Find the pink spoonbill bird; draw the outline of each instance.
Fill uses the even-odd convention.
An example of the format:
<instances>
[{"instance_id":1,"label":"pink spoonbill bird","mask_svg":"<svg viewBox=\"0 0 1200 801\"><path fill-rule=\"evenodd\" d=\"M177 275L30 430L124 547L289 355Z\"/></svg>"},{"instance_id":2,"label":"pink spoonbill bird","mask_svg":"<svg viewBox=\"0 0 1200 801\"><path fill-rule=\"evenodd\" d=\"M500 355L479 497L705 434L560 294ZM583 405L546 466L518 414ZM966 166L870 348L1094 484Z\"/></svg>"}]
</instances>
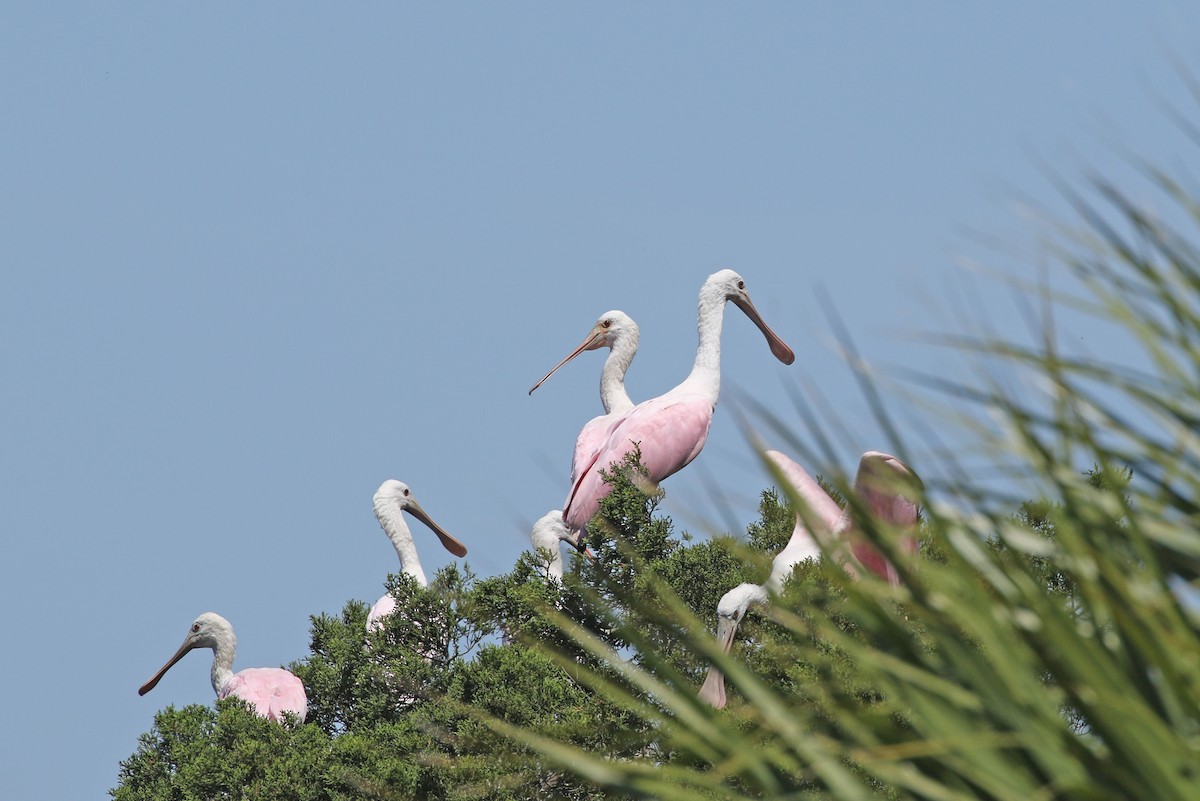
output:
<instances>
[{"instance_id":1,"label":"pink spoonbill bird","mask_svg":"<svg viewBox=\"0 0 1200 801\"><path fill-rule=\"evenodd\" d=\"M565 523L573 530L582 530L598 511L600 499L611 489L599 475L636 448L641 447L642 461L652 482L658 483L690 463L704 446L718 398L720 385L720 340L726 302L731 301L746 314L765 336L773 354L786 365L794 362L794 353L767 325L751 301L742 278L734 271L726 269L712 274L701 287L698 304L698 346L692 371L684 381L663 395L638 404L609 426L603 442L577 470L563 512Z\"/></svg>"},{"instance_id":2,"label":"pink spoonbill bird","mask_svg":"<svg viewBox=\"0 0 1200 801\"><path fill-rule=\"evenodd\" d=\"M774 557L769 577L763 585L744 583L727 592L718 603L717 641L724 652L729 653L739 625L751 606L764 606L772 595L778 595L796 565L809 559L821 558L821 549L815 537L805 524L806 519L816 526L822 537L832 533L842 518L842 510L805 470L780 452L771 450L765 454L780 471L795 493L808 508L797 513L794 530L785 548ZM723 673L716 666L711 666L699 694L701 699L718 709L725 707L726 701Z\"/></svg>"},{"instance_id":3,"label":"pink spoonbill bird","mask_svg":"<svg viewBox=\"0 0 1200 801\"><path fill-rule=\"evenodd\" d=\"M139 690L139 695L144 695L154 688L170 668L193 648L211 648L214 654L211 672L212 685L219 700L233 696L248 702L258 715L274 721L281 721L285 712L294 713L302 722L307 713L307 699L303 685L298 677L283 668L248 668L233 674L232 669L236 648L236 638L231 624L224 617L212 612L202 614L193 622L183 643L173 657L148 681Z\"/></svg>"},{"instance_id":4,"label":"pink spoonbill bird","mask_svg":"<svg viewBox=\"0 0 1200 801\"><path fill-rule=\"evenodd\" d=\"M816 535L829 546L844 540L849 546L851 558L845 568L853 575L859 575L855 562L896 586L900 582L894 565L858 534L849 509L842 510L803 468L778 451L767 451L766 455L780 471L794 493L807 508L798 511L795 527L787 546L774 558L769 579L762 585L742 584L726 593L718 603L717 642L724 652L729 653L740 622L751 607L765 605L771 597L779 594L796 564L809 559L821 559L821 548L804 521L814 524ZM915 551L916 541L911 532L917 524L918 508L912 494L917 482L915 475L895 457L871 450L861 457L854 485L854 493L878 521L904 531L903 548ZM719 710L726 705L724 678L719 668L711 666L699 694L700 698Z\"/></svg>"},{"instance_id":5,"label":"pink spoonbill bird","mask_svg":"<svg viewBox=\"0 0 1200 801\"><path fill-rule=\"evenodd\" d=\"M422 569L413 538L403 516L403 512L408 512L422 522L436 534L447 551L459 557L465 556L468 550L460 541L448 533L429 516L413 496L408 486L398 480L390 479L383 482L374 495L373 502L375 514L381 526L393 545L400 560L402 572L412 576L421 587L428 587L428 582ZM387 593L372 606L368 616L367 627L369 631L378 630L382 625L382 619L395 611L396 603L391 594Z\"/></svg>"},{"instance_id":6,"label":"pink spoonbill bird","mask_svg":"<svg viewBox=\"0 0 1200 801\"><path fill-rule=\"evenodd\" d=\"M608 427L634 406L625 388L624 377L637 351L640 340L640 332L636 323L622 311L612 310L601 315L583 342L544 376L529 391L530 395L561 367L583 352L608 347L610 351L602 370L600 385L600 397L605 413L592 419L584 425L577 438L572 462L571 481L573 485L582 466L588 463L593 453L603 444Z\"/></svg>"}]
</instances>

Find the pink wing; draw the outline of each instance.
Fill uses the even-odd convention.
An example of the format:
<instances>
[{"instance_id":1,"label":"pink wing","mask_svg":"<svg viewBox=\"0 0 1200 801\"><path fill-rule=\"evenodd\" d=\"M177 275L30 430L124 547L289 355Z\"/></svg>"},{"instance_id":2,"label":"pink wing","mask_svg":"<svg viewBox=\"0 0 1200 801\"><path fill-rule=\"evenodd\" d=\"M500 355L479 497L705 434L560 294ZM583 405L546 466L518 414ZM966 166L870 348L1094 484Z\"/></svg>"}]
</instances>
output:
<instances>
[{"instance_id":1,"label":"pink wing","mask_svg":"<svg viewBox=\"0 0 1200 801\"><path fill-rule=\"evenodd\" d=\"M285 711L295 713L302 722L307 713L307 699L302 682L293 674L281 668L250 668L238 672L227 681L218 695L221 699L234 696L250 703L259 715L274 721L281 721Z\"/></svg>"},{"instance_id":2,"label":"pink wing","mask_svg":"<svg viewBox=\"0 0 1200 801\"><path fill-rule=\"evenodd\" d=\"M611 490L600 476L600 471L622 461L624 457L640 445L643 463L652 482L658 483L684 467L698 455L706 441L713 414L713 407L708 399L700 395L668 393L637 405L611 426L605 442L582 469L564 506L564 520L571 530L582 529L598 511L600 500Z\"/></svg>"},{"instance_id":3,"label":"pink wing","mask_svg":"<svg viewBox=\"0 0 1200 801\"><path fill-rule=\"evenodd\" d=\"M915 531L919 516L917 503L909 497L918 479L899 459L885 453L870 451L863 454L855 480L855 492L876 518L887 524L904 530ZM856 559L866 568L895 586L899 584L899 577L894 565L881 553L870 544L851 534L851 548ZM903 537L902 547L909 552L915 552L917 548L916 537L910 534ZM838 526L840 532L853 528L848 509Z\"/></svg>"},{"instance_id":4,"label":"pink wing","mask_svg":"<svg viewBox=\"0 0 1200 801\"><path fill-rule=\"evenodd\" d=\"M590 420L583 428L577 438L572 462L571 479L572 487L577 482L583 470L594 461L595 457L606 441L610 427L620 419L620 415L601 415Z\"/></svg>"}]
</instances>

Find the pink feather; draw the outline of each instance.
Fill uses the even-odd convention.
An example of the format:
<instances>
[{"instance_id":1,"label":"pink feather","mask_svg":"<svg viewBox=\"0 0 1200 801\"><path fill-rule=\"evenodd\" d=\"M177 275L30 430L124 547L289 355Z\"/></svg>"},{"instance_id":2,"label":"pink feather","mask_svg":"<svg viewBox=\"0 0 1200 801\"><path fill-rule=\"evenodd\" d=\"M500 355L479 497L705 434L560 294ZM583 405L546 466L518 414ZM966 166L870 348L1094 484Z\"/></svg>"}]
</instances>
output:
<instances>
[{"instance_id":1,"label":"pink feather","mask_svg":"<svg viewBox=\"0 0 1200 801\"><path fill-rule=\"evenodd\" d=\"M303 685L299 678L283 668L247 668L233 675L224 685L218 694L218 698L237 697L249 703L259 715L274 721L282 721L284 712L292 712L303 722L307 712L307 700Z\"/></svg>"}]
</instances>

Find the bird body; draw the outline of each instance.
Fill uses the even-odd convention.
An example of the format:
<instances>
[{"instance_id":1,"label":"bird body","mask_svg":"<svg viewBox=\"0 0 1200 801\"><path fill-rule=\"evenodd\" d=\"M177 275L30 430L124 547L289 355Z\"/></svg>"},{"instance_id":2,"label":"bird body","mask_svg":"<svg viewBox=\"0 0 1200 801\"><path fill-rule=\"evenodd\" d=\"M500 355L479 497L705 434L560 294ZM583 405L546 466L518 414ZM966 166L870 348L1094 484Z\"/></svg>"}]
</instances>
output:
<instances>
[{"instance_id":1,"label":"bird body","mask_svg":"<svg viewBox=\"0 0 1200 801\"><path fill-rule=\"evenodd\" d=\"M567 526L573 530L582 530L599 509L600 500L611 490L600 474L638 448L649 479L656 484L678 471L695 459L705 444L720 391L720 339L726 302L730 301L743 310L765 336L774 355L786 365L794 361L794 353L764 322L746 293L743 279L732 270L721 270L709 277L700 290L698 305L698 347L692 371L684 381L663 395L640 403L613 421L606 429L602 442L576 470L563 513Z\"/></svg>"},{"instance_id":2,"label":"bird body","mask_svg":"<svg viewBox=\"0 0 1200 801\"><path fill-rule=\"evenodd\" d=\"M445 548L456 556L466 556L467 548L432 520L412 495L407 485L391 478L382 483L373 497L373 506L378 521L394 547L401 564L401 571L413 577L421 587L428 587L428 582L422 568L411 532L404 519L404 511L418 518L437 535ZM395 611L396 601L388 592L373 605L368 615L367 630L378 630L382 625L382 619Z\"/></svg>"},{"instance_id":3,"label":"bird body","mask_svg":"<svg viewBox=\"0 0 1200 801\"><path fill-rule=\"evenodd\" d=\"M384 618L394 613L397 605L395 600L390 593L384 593L371 607L369 611L366 626L369 631L377 631L382 627Z\"/></svg>"},{"instance_id":4,"label":"bird body","mask_svg":"<svg viewBox=\"0 0 1200 801\"><path fill-rule=\"evenodd\" d=\"M260 716L276 721L282 720L284 712L294 712L302 722L307 713L307 700L303 685L295 675L281 668L247 668L232 675L218 693L218 698L237 697L249 703Z\"/></svg>"},{"instance_id":5,"label":"bird body","mask_svg":"<svg viewBox=\"0 0 1200 801\"><path fill-rule=\"evenodd\" d=\"M230 622L214 612L205 612L193 622L183 643L172 658L147 682L139 690L139 695L144 695L155 687L170 668L192 649L205 647L213 650L214 656L210 675L213 688L218 698L237 697L249 703L258 715L274 721L282 721L285 712L294 713L302 722L307 713L307 699L302 682L293 674L281 668L248 668L233 674L232 667L236 650L236 637Z\"/></svg>"}]
</instances>

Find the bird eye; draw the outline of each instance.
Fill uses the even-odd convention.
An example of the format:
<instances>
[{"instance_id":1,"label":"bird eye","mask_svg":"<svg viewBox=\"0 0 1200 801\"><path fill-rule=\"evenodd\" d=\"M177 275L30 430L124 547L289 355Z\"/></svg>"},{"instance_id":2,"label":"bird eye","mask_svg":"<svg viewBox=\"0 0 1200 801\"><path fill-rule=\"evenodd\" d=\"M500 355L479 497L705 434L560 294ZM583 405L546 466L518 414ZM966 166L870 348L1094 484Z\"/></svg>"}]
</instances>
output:
<instances>
[{"instance_id":1,"label":"bird eye","mask_svg":"<svg viewBox=\"0 0 1200 801\"><path fill-rule=\"evenodd\" d=\"M738 289L740 290L744 290L744 281L740 280L738 282Z\"/></svg>"},{"instance_id":2,"label":"bird eye","mask_svg":"<svg viewBox=\"0 0 1200 801\"><path fill-rule=\"evenodd\" d=\"M405 490L404 488L403 495L407 498L410 494L410 490L406 488Z\"/></svg>"},{"instance_id":3,"label":"bird eye","mask_svg":"<svg viewBox=\"0 0 1200 801\"><path fill-rule=\"evenodd\" d=\"M200 629L200 624L198 623L194 623L192 627L192 632L198 632Z\"/></svg>"},{"instance_id":4,"label":"bird eye","mask_svg":"<svg viewBox=\"0 0 1200 801\"><path fill-rule=\"evenodd\" d=\"M605 329L610 328L612 324L612 320L610 319L605 319L602 324Z\"/></svg>"}]
</instances>

